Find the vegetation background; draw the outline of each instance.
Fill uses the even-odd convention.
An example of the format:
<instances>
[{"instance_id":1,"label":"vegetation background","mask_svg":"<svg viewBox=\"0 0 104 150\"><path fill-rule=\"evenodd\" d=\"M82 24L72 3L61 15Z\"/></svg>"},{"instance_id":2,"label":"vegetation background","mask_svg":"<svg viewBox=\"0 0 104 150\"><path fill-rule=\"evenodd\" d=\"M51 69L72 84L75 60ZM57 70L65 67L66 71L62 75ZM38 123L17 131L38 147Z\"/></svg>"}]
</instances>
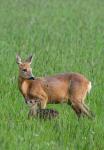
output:
<instances>
[{"instance_id":1,"label":"vegetation background","mask_svg":"<svg viewBox=\"0 0 104 150\"><path fill-rule=\"evenodd\" d=\"M0 0L0 120L0 149L3 150L71 150L104 150L104 1L102 0L30 0ZM92 89L86 100L86 102L96 115L95 120L90 120L87 118L82 118L78 121L76 116L70 107L66 104L52 105L48 105L49 108L53 108L59 111L60 115L57 119L50 121L45 121L34 119L28 120L27 117L28 109L18 89L18 68L15 59L16 53L20 53L23 58L27 57L29 54L34 53L34 58L32 66L33 70L35 76L43 76L63 72L78 72L84 74L88 79L92 81Z\"/></svg>"}]
</instances>

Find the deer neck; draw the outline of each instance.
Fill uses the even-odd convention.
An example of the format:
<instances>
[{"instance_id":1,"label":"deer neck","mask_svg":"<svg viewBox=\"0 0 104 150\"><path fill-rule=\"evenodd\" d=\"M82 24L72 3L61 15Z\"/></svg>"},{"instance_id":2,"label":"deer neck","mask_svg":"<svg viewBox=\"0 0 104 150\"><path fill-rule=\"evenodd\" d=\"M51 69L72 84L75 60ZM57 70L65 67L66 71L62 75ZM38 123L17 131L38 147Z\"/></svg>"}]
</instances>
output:
<instances>
[{"instance_id":1,"label":"deer neck","mask_svg":"<svg viewBox=\"0 0 104 150\"><path fill-rule=\"evenodd\" d=\"M28 93L29 84L30 84L28 80L23 78L20 76L19 75L18 81L19 89L24 97L27 97Z\"/></svg>"}]
</instances>

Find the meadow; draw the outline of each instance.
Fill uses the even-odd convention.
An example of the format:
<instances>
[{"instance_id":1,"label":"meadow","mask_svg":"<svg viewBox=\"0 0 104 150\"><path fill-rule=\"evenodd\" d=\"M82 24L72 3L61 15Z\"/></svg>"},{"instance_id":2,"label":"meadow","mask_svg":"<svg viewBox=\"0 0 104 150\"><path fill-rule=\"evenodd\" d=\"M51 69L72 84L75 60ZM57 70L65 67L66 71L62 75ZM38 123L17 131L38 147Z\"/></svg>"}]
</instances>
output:
<instances>
[{"instance_id":1,"label":"meadow","mask_svg":"<svg viewBox=\"0 0 104 150\"><path fill-rule=\"evenodd\" d=\"M31 0L0 0L0 150L72 150L104 150L104 1L102 0ZM58 110L60 114L55 120L47 121L35 119L28 119L27 116L29 109L18 89L18 67L15 60L16 52L20 54L22 58L26 58L30 54L34 55L32 66L34 75L37 76L44 76L64 72L78 72L84 74L92 83L92 88L91 92L86 99L86 103L95 114L95 118L91 120L86 117L78 120L74 112L68 105L64 104L55 105L55 104L46 107Z\"/></svg>"}]
</instances>

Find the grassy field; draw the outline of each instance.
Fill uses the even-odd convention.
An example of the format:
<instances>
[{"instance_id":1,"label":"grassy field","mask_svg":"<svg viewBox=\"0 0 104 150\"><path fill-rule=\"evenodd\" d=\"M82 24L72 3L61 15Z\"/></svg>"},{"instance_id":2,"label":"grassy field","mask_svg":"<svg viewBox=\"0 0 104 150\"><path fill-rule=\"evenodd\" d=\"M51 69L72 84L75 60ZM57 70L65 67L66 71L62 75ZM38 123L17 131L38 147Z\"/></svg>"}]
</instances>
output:
<instances>
[{"instance_id":1,"label":"grassy field","mask_svg":"<svg viewBox=\"0 0 104 150\"><path fill-rule=\"evenodd\" d=\"M104 150L104 1L102 0L30 0L0 0L0 120L0 150L72 150ZM67 104L49 105L47 107L56 109L60 112L59 118L51 121L46 121L34 119L28 120L27 115L28 109L18 89L18 68L15 60L15 56L18 51L24 59L31 53L35 54L32 66L34 75L37 76L43 76L63 72L79 72L85 75L88 79L92 81L92 89L86 100L86 102L91 109L96 115L95 120L90 120L87 118L82 118L78 121L76 116L72 109Z\"/></svg>"}]
</instances>

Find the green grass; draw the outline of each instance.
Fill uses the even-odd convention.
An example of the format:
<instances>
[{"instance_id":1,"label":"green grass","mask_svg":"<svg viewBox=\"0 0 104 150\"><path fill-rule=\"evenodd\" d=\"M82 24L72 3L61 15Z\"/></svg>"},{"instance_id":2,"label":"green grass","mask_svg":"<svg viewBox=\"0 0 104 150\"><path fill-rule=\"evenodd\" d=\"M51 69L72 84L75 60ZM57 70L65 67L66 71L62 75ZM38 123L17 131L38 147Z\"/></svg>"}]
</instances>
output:
<instances>
[{"instance_id":1,"label":"green grass","mask_svg":"<svg viewBox=\"0 0 104 150\"><path fill-rule=\"evenodd\" d=\"M104 150L104 1L102 0L51 0L0 0L0 120L0 150L72 150ZM50 121L42 121L34 119L28 120L27 118L28 108L24 102L23 98L19 91L17 82L18 78L18 68L15 59L16 53L20 53L23 58L32 53L35 55L32 66L34 75L39 76L43 76L63 72L79 72L85 75L88 79L92 81L92 89L86 100L87 103L93 112L95 112L96 116L94 120L90 120L86 118L83 118L78 121L76 116L70 107L65 104L53 105L48 105L48 107L58 110L60 114L58 119Z\"/></svg>"}]
</instances>

